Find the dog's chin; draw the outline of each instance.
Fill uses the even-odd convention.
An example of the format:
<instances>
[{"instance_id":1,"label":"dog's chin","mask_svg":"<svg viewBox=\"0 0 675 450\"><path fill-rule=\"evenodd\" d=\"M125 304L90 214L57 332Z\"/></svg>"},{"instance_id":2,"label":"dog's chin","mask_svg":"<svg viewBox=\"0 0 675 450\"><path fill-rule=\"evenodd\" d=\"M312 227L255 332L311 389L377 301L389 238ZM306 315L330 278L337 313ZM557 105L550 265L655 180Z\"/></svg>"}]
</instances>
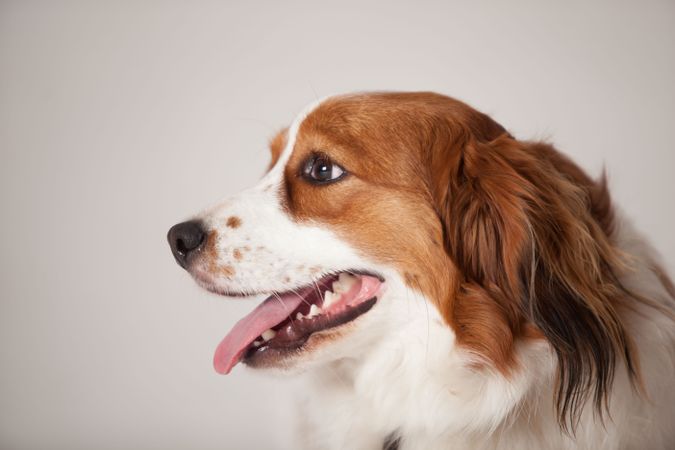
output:
<instances>
[{"instance_id":1,"label":"dog's chin","mask_svg":"<svg viewBox=\"0 0 675 450\"><path fill-rule=\"evenodd\" d=\"M241 319L220 343L214 357L214 367L219 373L228 374L240 361L250 368L271 370L275 372L296 373L313 366L330 362L339 358L341 345L354 335L358 335L363 316L371 311L384 291L384 277L371 272L348 270L333 273L283 292L274 292L248 315ZM263 291L249 291L235 290L209 278L208 273L194 269L192 275L199 285L211 292L228 297L243 297L262 294Z\"/></svg>"}]
</instances>

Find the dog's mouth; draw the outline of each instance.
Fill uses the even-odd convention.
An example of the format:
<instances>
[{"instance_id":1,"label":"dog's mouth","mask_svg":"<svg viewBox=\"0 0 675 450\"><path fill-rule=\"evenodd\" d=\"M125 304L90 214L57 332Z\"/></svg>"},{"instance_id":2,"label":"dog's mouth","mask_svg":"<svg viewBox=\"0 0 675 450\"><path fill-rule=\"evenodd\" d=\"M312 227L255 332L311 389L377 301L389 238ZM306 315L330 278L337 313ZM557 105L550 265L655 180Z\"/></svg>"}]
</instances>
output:
<instances>
[{"instance_id":1,"label":"dog's mouth","mask_svg":"<svg viewBox=\"0 0 675 450\"><path fill-rule=\"evenodd\" d=\"M214 367L218 373L228 374L237 363L241 361L251 366L274 365L289 356L300 351L311 336L338 327L354 320L368 311L374 306L385 282L381 277L360 272L341 272L323 278L308 285L286 292L273 294L246 316L239 321L217 347L214 357Z\"/></svg>"}]
</instances>

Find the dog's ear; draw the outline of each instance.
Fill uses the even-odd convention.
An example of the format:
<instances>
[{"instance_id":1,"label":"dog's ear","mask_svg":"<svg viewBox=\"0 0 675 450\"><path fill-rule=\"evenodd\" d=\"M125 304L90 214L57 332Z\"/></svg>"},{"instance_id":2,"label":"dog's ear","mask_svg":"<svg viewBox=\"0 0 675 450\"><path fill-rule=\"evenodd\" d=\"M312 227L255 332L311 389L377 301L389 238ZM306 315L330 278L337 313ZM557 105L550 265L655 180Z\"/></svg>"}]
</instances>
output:
<instances>
[{"instance_id":1,"label":"dog's ear","mask_svg":"<svg viewBox=\"0 0 675 450\"><path fill-rule=\"evenodd\" d=\"M574 179L558 170L555 163L574 165L548 145L517 142L497 124L489 125L489 118L482 116L481 123L453 132L454 140L446 149L436 148L432 161L443 166L432 170L432 193L444 230L444 246L462 276L451 322L478 304L491 304L504 320L500 326L509 328L510 336L517 336L519 324L533 324L550 343L558 359L556 403L560 423L565 429L574 428L586 399L591 395L600 414L606 407L607 393L612 383L617 359L625 359L631 378L636 376L635 362L627 335L616 311L617 303L624 292L615 274L622 263L603 228L603 218L595 216L608 209L608 205L591 203L606 194L604 187L581 178ZM458 342L462 343L462 329L458 326Z\"/></svg>"},{"instance_id":2,"label":"dog's ear","mask_svg":"<svg viewBox=\"0 0 675 450\"><path fill-rule=\"evenodd\" d=\"M275 165L279 158L282 152L286 145L288 138L288 127L281 130L275 134L269 142L269 146L271 158L270 162L267 169L268 171Z\"/></svg>"}]
</instances>

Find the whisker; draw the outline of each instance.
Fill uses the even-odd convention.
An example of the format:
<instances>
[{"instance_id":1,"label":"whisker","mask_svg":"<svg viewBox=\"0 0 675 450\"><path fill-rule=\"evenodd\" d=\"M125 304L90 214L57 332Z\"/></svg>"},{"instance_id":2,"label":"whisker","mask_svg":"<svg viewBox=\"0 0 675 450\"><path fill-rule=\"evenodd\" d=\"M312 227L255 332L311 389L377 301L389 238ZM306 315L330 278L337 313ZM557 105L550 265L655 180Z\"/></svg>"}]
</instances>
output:
<instances>
[{"instance_id":1,"label":"whisker","mask_svg":"<svg viewBox=\"0 0 675 450\"><path fill-rule=\"evenodd\" d=\"M282 304L287 311L288 311L288 307L285 304L281 299L278 293L274 292L273 294ZM294 317L292 317L292 312L294 311L290 311L288 317L290 320L292 324L294 321ZM300 295L298 294L296 293L296 295Z\"/></svg>"},{"instance_id":2,"label":"whisker","mask_svg":"<svg viewBox=\"0 0 675 450\"><path fill-rule=\"evenodd\" d=\"M273 292L273 294L275 297L280 303L283 307L284 309L288 310L288 308L286 304L283 301L277 292Z\"/></svg>"},{"instance_id":3,"label":"whisker","mask_svg":"<svg viewBox=\"0 0 675 450\"><path fill-rule=\"evenodd\" d=\"M298 293L296 289L292 288L289 290L294 293L296 296L300 297L303 302L308 305L311 306L311 303L308 301Z\"/></svg>"},{"instance_id":4,"label":"whisker","mask_svg":"<svg viewBox=\"0 0 675 450\"><path fill-rule=\"evenodd\" d=\"M319 296L321 298L322 304L324 301L324 299L322 294L320 288L315 280L313 280L313 283Z\"/></svg>"}]
</instances>

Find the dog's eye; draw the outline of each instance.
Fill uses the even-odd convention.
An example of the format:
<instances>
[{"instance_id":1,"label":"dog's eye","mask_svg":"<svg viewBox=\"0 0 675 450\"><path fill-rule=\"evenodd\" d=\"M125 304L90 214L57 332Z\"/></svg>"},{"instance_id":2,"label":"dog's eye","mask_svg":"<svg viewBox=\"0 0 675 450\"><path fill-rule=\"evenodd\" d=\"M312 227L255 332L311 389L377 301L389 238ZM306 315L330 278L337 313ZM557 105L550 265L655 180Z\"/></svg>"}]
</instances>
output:
<instances>
[{"instance_id":1,"label":"dog's eye","mask_svg":"<svg viewBox=\"0 0 675 450\"><path fill-rule=\"evenodd\" d=\"M303 171L303 176L312 183L326 183L338 180L345 174L345 170L325 156L319 155L314 155L306 161Z\"/></svg>"}]
</instances>

